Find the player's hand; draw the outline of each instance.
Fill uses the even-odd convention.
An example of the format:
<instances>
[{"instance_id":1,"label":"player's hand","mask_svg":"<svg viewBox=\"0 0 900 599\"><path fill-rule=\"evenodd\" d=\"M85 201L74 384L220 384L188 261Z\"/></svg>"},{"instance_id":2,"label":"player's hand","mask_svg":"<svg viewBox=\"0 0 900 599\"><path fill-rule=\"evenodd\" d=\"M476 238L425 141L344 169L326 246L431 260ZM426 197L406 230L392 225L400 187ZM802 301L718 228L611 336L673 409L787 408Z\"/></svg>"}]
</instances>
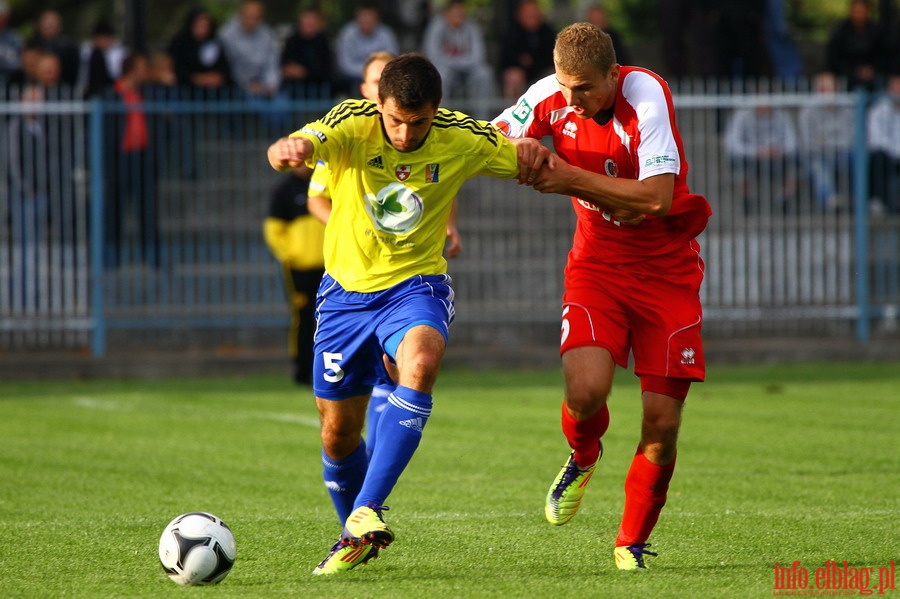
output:
<instances>
[{"instance_id":1,"label":"player's hand","mask_svg":"<svg viewBox=\"0 0 900 599\"><path fill-rule=\"evenodd\" d=\"M564 195L571 195L569 189L569 184L576 169L570 165L564 160L557 155L550 153L544 168L537 173L531 185L537 190L543 193L552 193Z\"/></svg>"},{"instance_id":2,"label":"player's hand","mask_svg":"<svg viewBox=\"0 0 900 599\"><path fill-rule=\"evenodd\" d=\"M301 165L305 163L306 158L312 153L312 144L308 140L301 138L295 138L285 137L278 140L269 147L267 154L270 164L275 170L282 171L286 171Z\"/></svg>"},{"instance_id":3,"label":"player's hand","mask_svg":"<svg viewBox=\"0 0 900 599\"><path fill-rule=\"evenodd\" d=\"M456 225L448 225L447 230L447 244L444 251L447 258L454 258L461 252L462 248L461 236Z\"/></svg>"},{"instance_id":4,"label":"player's hand","mask_svg":"<svg viewBox=\"0 0 900 599\"><path fill-rule=\"evenodd\" d=\"M542 167L546 162L550 156L550 151L542 144L538 140L530 138L522 138L514 140L517 150L517 158L519 169L518 183L523 184L532 185Z\"/></svg>"}]
</instances>

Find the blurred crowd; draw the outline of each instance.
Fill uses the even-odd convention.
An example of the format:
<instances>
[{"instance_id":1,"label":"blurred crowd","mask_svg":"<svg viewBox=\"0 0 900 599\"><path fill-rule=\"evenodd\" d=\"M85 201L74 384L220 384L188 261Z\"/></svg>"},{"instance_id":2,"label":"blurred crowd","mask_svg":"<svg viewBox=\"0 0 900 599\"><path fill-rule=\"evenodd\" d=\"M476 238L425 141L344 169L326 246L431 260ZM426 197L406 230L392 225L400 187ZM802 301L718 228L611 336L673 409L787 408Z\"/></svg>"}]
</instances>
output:
<instances>
[{"instance_id":1,"label":"blurred crowd","mask_svg":"<svg viewBox=\"0 0 900 599\"><path fill-rule=\"evenodd\" d=\"M473 15L465 0L421 1L419 26L399 34L382 19L377 3L358 2L352 18L334 31L315 1L300 9L293 24L273 27L267 20L263 0L242 0L232 17L218 24L209 11L199 7L191 9L172 39L151 43L149 82L207 92L233 88L253 97L328 95L335 97L355 94L364 60L375 51L420 51L439 67L451 95L518 97L527 85L552 71L552 49L557 29L537 0L520 0L489 46L482 26L484 14ZM659 74L674 80L689 77L729 79L771 77L789 80L804 76L803 59L788 28L784 0L659 0L657 9L661 35ZM121 76L124 59L129 53L108 18L98 19L87 41L67 36L59 11L45 10L36 19L26 40L10 25L10 8L5 0L0 0L0 78L7 88L35 82L48 89L61 84L77 96L90 97L107 93ZM870 90L883 89L889 76L900 74L900 22L893 13L893 0L847 0L847 16L833 27L819 63L849 90L860 85ZM632 55L618 31L611 27L604 3L586 1L573 17L592 22L612 35L620 64L632 64Z\"/></svg>"},{"instance_id":2,"label":"blurred crowd","mask_svg":"<svg viewBox=\"0 0 900 599\"><path fill-rule=\"evenodd\" d=\"M532 83L553 71L552 50L557 29L536 0L521 0L497 37L495 51L490 52L482 26L464 0L421 3L428 7L419 30L399 36L386 22L375 3L358 2L351 20L331 32L325 15L316 7L302 7L290 28L277 28L267 22L264 1L242 0L233 15L220 25L203 7L190 10L174 37L154 43L150 54L128 51L109 20L99 19L88 40L79 41L67 35L59 12L43 10L26 40L10 27L10 6L0 0L0 82L10 100L107 97L136 105L147 97L211 98L236 96L259 105L259 113L269 119L272 131L284 132L285 101L301 98L338 98L357 95L363 65L372 52L417 50L431 58L443 76L445 99L469 98L475 116L491 117L477 102L498 97L513 101ZM831 29L810 91L817 96L816 105L798 113L766 105L736 110L723 130L723 143L739 177L747 180L747 204L753 204L752 181L775 181L774 197L791 197L801 168L813 179L822 209L836 209L843 203L838 190L845 187L854 140L853 115L827 102L835 93L859 89L873 92L868 118L872 197L877 209L900 213L900 28L890 0L847 0L847 16ZM726 80L766 78L790 81L808 77L801 54L790 34L782 0L658 0L664 76L674 80L693 77ZM633 54L613 27L602 2L582 4L578 18L595 23L612 36L620 64L630 64ZM126 133L132 148L145 148L147 133L136 118Z\"/></svg>"}]
</instances>

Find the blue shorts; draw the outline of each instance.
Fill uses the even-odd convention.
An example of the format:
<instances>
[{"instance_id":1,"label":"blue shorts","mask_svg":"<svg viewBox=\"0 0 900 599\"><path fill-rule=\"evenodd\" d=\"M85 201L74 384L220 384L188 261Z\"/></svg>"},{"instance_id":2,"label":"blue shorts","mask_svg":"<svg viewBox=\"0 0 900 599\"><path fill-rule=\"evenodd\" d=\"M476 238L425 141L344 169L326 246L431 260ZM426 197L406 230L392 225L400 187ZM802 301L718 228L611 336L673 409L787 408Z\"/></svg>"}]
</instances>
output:
<instances>
[{"instance_id":1,"label":"blue shorts","mask_svg":"<svg viewBox=\"0 0 900 599\"><path fill-rule=\"evenodd\" d=\"M317 397L337 400L369 393L373 386L389 379L382 360L384 352L394 359L400 341L407 330L416 325L425 324L438 330L448 341L449 327L455 313L453 292L449 275L415 276L383 291L367 293L345 291L327 272L321 281L316 302L317 327L314 346L313 389Z\"/></svg>"}]
</instances>

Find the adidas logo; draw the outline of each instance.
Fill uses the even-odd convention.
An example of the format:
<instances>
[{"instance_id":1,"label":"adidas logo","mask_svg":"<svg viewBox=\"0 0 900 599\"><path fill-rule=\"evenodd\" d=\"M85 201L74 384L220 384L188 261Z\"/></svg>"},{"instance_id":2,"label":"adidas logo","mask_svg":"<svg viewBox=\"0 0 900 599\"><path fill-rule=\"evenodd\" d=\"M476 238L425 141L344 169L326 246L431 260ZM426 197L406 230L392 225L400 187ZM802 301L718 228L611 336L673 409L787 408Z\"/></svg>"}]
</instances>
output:
<instances>
[{"instance_id":1,"label":"adidas logo","mask_svg":"<svg viewBox=\"0 0 900 599\"><path fill-rule=\"evenodd\" d=\"M398 424L419 432L422 432L424 425L423 418L417 417L407 420L399 421Z\"/></svg>"},{"instance_id":2,"label":"adidas logo","mask_svg":"<svg viewBox=\"0 0 900 599\"><path fill-rule=\"evenodd\" d=\"M382 170L384 169L381 154L371 159L367 162L367 166L370 166Z\"/></svg>"}]
</instances>

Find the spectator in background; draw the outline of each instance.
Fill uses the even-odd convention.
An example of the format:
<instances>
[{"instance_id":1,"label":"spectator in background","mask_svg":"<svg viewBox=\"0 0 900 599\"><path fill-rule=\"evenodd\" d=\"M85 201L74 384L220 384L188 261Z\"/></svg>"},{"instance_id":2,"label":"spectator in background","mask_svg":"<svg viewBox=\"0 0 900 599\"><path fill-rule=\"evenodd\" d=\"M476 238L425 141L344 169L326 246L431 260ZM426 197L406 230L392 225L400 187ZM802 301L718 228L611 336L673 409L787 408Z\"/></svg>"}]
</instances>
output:
<instances>
[{"instance_id":1,"label":"spectator in background","mask_svg":"<svg viewBox=\"0 0 900 599\"><path fill-rule=\"evenodd\" d=\"M336 58L338 70L337 92L344 95L354 94L362 82L361 75L366 62L371 54L381 51L386 51L396 55L399 51L398 41L395 34L391 28L381 22L381 16L374 4L363 2L356 8L353 21L346 24L339 32L336 45Z\"/></svg>"},{"instance_id":2,"label":"spectator in background","mask_svg":"<svg viewBox=\"0 0 900 599\"><path fill-rule=\"evenodd\" d=\"M0 86L4 86L21 71L21 56L23 48L23 40L17 32L9 27L10 13L10 8L6 0L0 0Z\"/></svg>"},{"instance_id":3,"label":"spectator in background","mask_svg":"<svg viewBox=\"0 0 900 599\"><path fill-rule=\"evenodd\" d=\"M36 83L42 87L45 99L50 100L71 99L72 88L64 85L62 79L62 69L59 56L51 52L44 52L38 58L35 67L35 71Z\"/></svg>"},{"instance_id":4,"label":"spectator in background","mask_svg":"<svg viewBox=\"0 0 900 599\"><path fill-rule=\"evenodd\" d=\"M718 33L717 47L710 50L718 53L719 59L718 76L724 79L738 80L757 79L768 74L769 67L768 56L764 45L763 26L766 0L719 0L714 6L713 12Z\"/></svg>"},{"instance_id":5,"label":"spectator in background","mask_svg":"<svg viewBox=\"0 0 900 599\"><path fill-rule=\"evenodd\" d=\"M54 171L51 161L51 145L39 104L44 101L44 90L38 85L28 84L22 90L20 101L33 108L10 118L4 142L6 153L8 157L9 197L8 212L12 258L12 304L17 307L37 305L36 271L38 267L39 247L49 228L49 211L51 178L50 173Z\"/></svg>"},{"instance_id":6,"label":"spectator in background","mask_svg":"<svg viewBox=\"0 0 900 599\"><path fill-rule=\"evenodd\" d=\"M333 54L324 16L319 9L311 8L300 11L298 16L296 26L285 41L281 55L282 90L293 98L315 97L325 97L330 95L330 87L333 64Z\"/></svg>"},{"instance_id":7,"label":"spectator in background","mask_svg":"<svg viewBox=\"0 0 900 599\"><path fill-rule=\"evenodd\" d=\"M478 24L467 17L466 7L463 0L450 0L441 13L432 19L425 32L423 44L424 53L440 72L445 91L445 98L451 100L464 97L474 100L485 100L495 96L494 75L487 61L483 32ZM473 110L473 117L488 118L485 108Z\"/></svg>"},{"instance_id":8,"label":"spectator in background","mask_svg":"<svg viewBox=\"0 0 900 599\"><path fill-rule=\"evenodd\" d=\"M273 191L268 215L264 222L264 238L270 250L282 267L284 283L291 314L288 341L289 354L293 363L293 379L299 385L310 385L312 381L313 353L313 342L316 325L315 314L316 295L324 272L324 224L310 213L307 203L311 169L304 164L291 170Z\"/></svg>"},{"instance_id":9,"label":"spectator in background","mask_svg":"<svg viewBox=\"0 0 900 599\"><path fill-rule=\"evenodd\" d=\"M731 162L739 192L743 198L746 214L786 213L789 209L796 195L796 162L798 146L798 137L796 127L790 115L785 109L766 105L750 106L736 109L727 127L724 140L726 153Z\"/></svg>"},{"instance_id":10,"label":"spectator in background","mask_svg":"<svg viewBox=\"0 0 900 599\"><path fill-rule=\"evenodd\" d=\"M848 17L835 26L828 40L826 48L826 69L844 81L850 90L860 87L870 91L875 89L885 50L880 29L872 17L869 0L850 0Z\"/></svg>"},{"instance_id":11,"label":"spectator in background","mask_svg":"<svg viewBox=\"0 0 900 599\"><path fill-rule=\"evenodd\" d=\"M207 9L196 7L190 10L181 28L172 39L169 46L169 53L174 64L176 81L178 86L192 90L200 90L208 94L215 94L225 89L231 81L229 62L223 45L216 35L216 25Z\"/></svg>"},{"instance_id":12,"label":"spectator in background","mask_svg":"<svg viewBox=\"0 0 900 599\"><path fill-rule=\"evenodd\" d=\"M104 18L98 21L92 32L90 46L83 51L83 58L81 70L85 78L83 90L84 98L90 98L96 96L102 96L112 88L115 82L121 75L121 65L126 52L123 46L117 42L114 29L111 23Z\"/></svg>"},{"instance_id":13,"label":"spectator in background","mask_svg":"<svg viewBox=\"0 0 900 599\"><path fill-rule=\"evenodd\" d=\"M588 22L596 26L605 32L610 36L616 56L617 62L622 65L631 65L632 63L630 54L624 42L622 35L615 29L610 27L607 10L601 3L593 3L586 6L584 21Z\"/></svg>"},{"instance_id":14,"label":"spectator in background","mask_svg":"<svg viewBox=\"0 0 900 599\"><path fill-rule=\"evenodd\" d=\"M264 21L264 6L259 0L242 0L237 14L221 29L219 36L227 56L233 80L242 94L262 117L264 123L274 130L280 131L284 129L287 116L287 109L284 96L279 92L281 78L279 64L278 44L274 31Z\"/></svg>"},{"instance_id":15,"label":"spectator in background","mask_svg":"<svg viewBox=\"0 0 900 599\"><path fill-rule=\"evenodd\" d=\"M777 77L785 81L798 81L803 75L803 68L802 61L790 31L785 13L784 0L766 0L763 24L763 31L773 73Z\"/></svg>"},{"instance_id":16,"label":"spectator in background","mask_svg":"<svg viewBox=\"0 0 900 599\"><path fill-rule=\"evenodd\" d=\"M868 138L870 157L872 212L877 215L886 211L895 214L900 213L900 75L895 75L888 78L884 95L870 107L868 117Z\"/></svg>"},{"instance_id":17,"label":"spectator in background","mask_svg":"<svg viewBox=\"0 0 900 599\"><path fill-rule=\"evenodd\" d=\"M56 10L44 10L39 17L36 30L28 42L40 46L43 51L55 53L59 58L61 70L61 83L74 89L78 82L80 59L80 54L77 44L70 38L62 33L63 25L61 15Z\"/></svg>"},{"instance_id":18,"label":"spectator in background","mask_svg":"<svg viewBox=\"0 0 900 599\"><path fill-rule=\"evenodd\" d=\"M23 48L21 54L21 68L11 74L6 82L6 97L13 98L19 98L23 89L26 85L37 83L37 66L43 52L40 46L32 43L27 43Z\"/></svg>"},{"instance_id":19,"label":"spectator in background","mask_svg":"<svg viewBox=\"0 0 900 599\"><path fill-rule=\"evenodd\" d=\"M555 41L555 32L546 21L540 5L534 0L521 0L516 12L515 19L508 28L503 38L501 49L500 66L503 98L516 99L523 94L527 87L539 79L553 72L552 54Z\"/></svg>"},{"instance_id":20,"label":"spectator in background","mask_svg":"<svg viewBox=\"0 0 900 599\"><path fill-rule=\"evenodd\" d=\"M231 75L234 81L250 98L272 98L276 93L280 83L280 71L278 63L278 45L274 32L264 21L264 6L259 0L243 0L239 7L238 13L229 20L219 33L231 70Z\"/></svg>"},{"instance_id":21,"label":"spectator in background","mask_svg":"<svg viewBox=\"0 0 900 599\"><path fill-rule=\"evenodd\" d=\"M719 43L715 29L715 15L710 0L659 0L657 8L660 28L662 35L662 51L667 76L672 84L677 80L691 76L710 78L718 75L717 53L711 50Z\"/></svg>"},{"instance_id":22,"label":"spectator in background","mask_svg":"<svg viewBox=\"0 0 900 599\"><path fill-rule=\"evenodd\" d=\"M844 200L850 193L851 156L855 133L851 125L855 119L853 106L836 103L835 95L838 90L837 78L831 72L822 72L814 77L814 97L799 110L798 117L798 130L807 172L811 181L816 204L821 211L834 212L847 207Z\"/></svg>"},{"instance_id":23,"label":"spectator in background","mask_svg":"<svg viewBox=\"0 0 900 599\"><path fill-rule=\"evenodd\" d=\"M127 207L131 202L138 220L139 257L146 265L159 267L159 244L155 163L151 148L151 134L143 104L142 88L149 82L149 60L144 54L134 53L124 59L122 76L114 85L115 94L125 107L125 113L114 115L115 123L111 130L115 137L115 142L109 145L109 158L106 163L106 211L105 220L106 264L110 267L118 267L131 253L134 247L124 235Z\"/></svg>"},{"instance_id":24,"label":"spectator in background","mask_svg":"<svg viewBox=\"0 0 900 599\"><path fill-rule=\"evenodd\" d=\"M147 114L148 132L152 139L150 145L153 150L157 172L165 167L173 170L187 180L194 176L194 164L193 142L189 115L178 112L153 110ZM166 51L156 51L149 56L147 81L142 88L142 96L149 101L172 101L180 99L186 91L178 87L174 61Z\"/></svg>"}]
</instances>

